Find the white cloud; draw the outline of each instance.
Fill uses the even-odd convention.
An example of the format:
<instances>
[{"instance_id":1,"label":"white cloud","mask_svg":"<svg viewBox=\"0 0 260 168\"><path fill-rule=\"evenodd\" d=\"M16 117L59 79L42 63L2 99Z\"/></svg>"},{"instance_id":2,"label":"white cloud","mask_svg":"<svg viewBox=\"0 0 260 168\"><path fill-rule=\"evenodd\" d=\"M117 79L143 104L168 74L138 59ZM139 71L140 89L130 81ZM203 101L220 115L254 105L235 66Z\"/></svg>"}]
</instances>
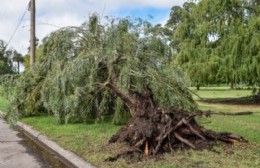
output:
<instances>
[{"instance_id":1,"label":"white cloud","mask_svg":"<svg viewBox=\"0 0 260 168\"><path fill-rule=\"evenodd\" d=\"M58 28L52 25L56 25L61 27L68 26L77 26L84 22L87 18L90 13L96 12L100 14L107 15L113 15L113 13L120 9L127 8L133 8L131 9L147 7L160 8L169 8L175 5L181 5L187 0L36 0L37 14L37 26L36 35L40 40L52 31ZM29 0L1 0L0 9L0 39L7 41L9 40L29 2ZM23 21L21 25L17 31L10 45L21 53L25 54L29 45L29 12L27 12Z\"/></svg>"},{"instance_id":2,"label":"white cloud","mask_svg":"<svg viewBox=\"0 0 260 168\"><path fill-rule=\"evenodd\" d=\"M182 5L184 1L185 0L111 0L105 1L107 0L100 0L104 2L109 2L109 6L118 8L123 7L135 7L133 8L140 7L148 7L163 8L170 7L174 5Z\"/></svg>"}]
</instances>

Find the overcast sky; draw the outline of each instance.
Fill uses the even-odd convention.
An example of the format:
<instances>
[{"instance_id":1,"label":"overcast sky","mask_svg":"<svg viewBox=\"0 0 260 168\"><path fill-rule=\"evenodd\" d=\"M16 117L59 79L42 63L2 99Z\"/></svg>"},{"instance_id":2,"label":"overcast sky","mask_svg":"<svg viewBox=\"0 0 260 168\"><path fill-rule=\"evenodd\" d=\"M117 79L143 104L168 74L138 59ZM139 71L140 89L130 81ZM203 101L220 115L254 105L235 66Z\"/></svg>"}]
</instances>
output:
<instances>
[{"instance_id":1,"label":"overcast sky","mask_svg":"<svg viewBox=\"0 0 260 168\"><path fill-rule=\"evenodd\" d=\"M58 29L58 27L71 26L78 26L85 21L86 21L90 13L97 12L101 16L109 16L122 17L126 16L148 18L148 15L154 16L151 22L156 23L165 23L168 18L171 7L175 5L181 5L187 0L36 0L36 9L37 7L36 22L37 26L36 31L36 35L40 40L51 32ZM27 54L27 49L29 45L29 20L30 14L27 8L30 0L1 0L0 7L0 39L8 42L20 20L23 14L27 10L25 16L21 24L13 38L8 48L14 48L23 54Z\"/></svg>"}]
</instances>

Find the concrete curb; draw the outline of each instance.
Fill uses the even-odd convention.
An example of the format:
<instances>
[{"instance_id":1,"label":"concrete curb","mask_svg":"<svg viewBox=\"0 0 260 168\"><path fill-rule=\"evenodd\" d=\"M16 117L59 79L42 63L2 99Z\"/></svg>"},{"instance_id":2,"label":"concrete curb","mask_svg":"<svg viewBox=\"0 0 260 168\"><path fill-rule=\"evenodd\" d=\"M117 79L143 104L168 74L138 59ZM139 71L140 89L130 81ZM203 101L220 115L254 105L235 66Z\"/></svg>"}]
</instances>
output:
<instances>
[{"instance_id":1,"label":"concrete curb","mask_svg":"<svg viewBox=\"0 0 260 168\"><path fill-rule=\"evenodd\" d=\"M48 151L57 155L60 160L70 167L77 168L95 168L94 166L88 163L84 160L75 154L69 151L64 149L57 144L53 141L47 138L49 137L42 135L41 134L41 133L33 129L29 126L23 123L19 122L17 122L16 127L21 131L29 138L36 143L43 147ZM4 117L5 115L1 110L0 113L0 117Z\"/></svg>"},{"instance_id":2,"label":"concrete curb","mask_svg":"<svg viewBox=\"0 0 260 168\"><path fill-rule=\"evenodd\" d=\"M69 151L64 149L54 142L47 137L43 135L41 135L41 133L33 129L29 126L23 123L19 122L17 122L17 125L18 129L24 132L26 136L27 136L34 141L42 146L52 153L54 153L64 162L66 162L69 167L82 168L95 168L95 167L85 161L81 158L75 154Z\"/></svg>"}]
</instances>

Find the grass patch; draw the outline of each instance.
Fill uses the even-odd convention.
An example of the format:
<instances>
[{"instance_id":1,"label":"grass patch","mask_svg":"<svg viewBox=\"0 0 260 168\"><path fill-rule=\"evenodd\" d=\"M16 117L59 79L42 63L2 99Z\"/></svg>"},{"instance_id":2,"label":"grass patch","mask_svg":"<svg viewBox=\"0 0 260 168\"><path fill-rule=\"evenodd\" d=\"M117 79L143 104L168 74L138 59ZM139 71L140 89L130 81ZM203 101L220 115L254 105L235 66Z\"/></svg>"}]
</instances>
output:
<instances>
[{"instance_id":1,"label":"grass patch","mask_svg":"<svg viewBox=\"0 0 260 168\"><path fill-rule=\"evenodd\" d=\"M231 132L239 134L243 136L250 141L255 142L260 144L260 106L254 105L231 105L215 104L199 103L199 105L200 109L205 110L210 110L218 112L228 112L232 113L233 112L250 111L255 112L251 115L239 116L234 116L214 115L209 118L199 118L198 116L197 120L205 127L216 131L227 132Z\"/></svg>"},{"instance_id":2,"label":"grass patch","mask_svg":"<svg viewBox=\"0 0 260 168\"><path fill-rule=\"evenodd\" d=\"M245 89L231 90L227 87L201 87L200 90L196 90L195 88L191 88L192 91L197 94L201 97L205 99L210 99L231 98L236 98L250 96L252 95L252 90L250 89ZM193 98L196 100L200 99L195 95L193 95Z\"/></svg>"},{"instance_id":3,"label":"grass patch","mask_svg":"<svg viewBox=\"0 0 260 168\"><path fill-rule=\"evenodd\" d=\"M22 122L29 124L52 139L65 148L72 151L97 167L112 167L119 168L123 167L150 168L199 167L223 167L224 164L227 167L258 167L260 163L260 133L260 106L248 106L230 105L212 104L200 103L199 106L201 109L208 110L208 109L217 111L236 112L238 109L243 110L249 109L255 112L253 115L243 116L220 116L214 115L210 118L198 118L198 121L205 127L217 131L231 132L240 134L250 141L250 143L238 143L232 146L222 145L215 147L214 151L195 151L191 150L187 151L176 151L169 154L165 154L158 159L152 158L148 161L138 162L133 163L122 159L116 162L105 162L104 160L110 156L114 156L126 150L126 146L122 144L115 144L109 145L108 142L109 138L121 127L113 125L109 122L106 122L94 124L80 124L58 125L54 124L56 119L52 116L44 117L45 116L28 118L23 119Z\"/></svg>"},{"instance_id":4,"label":"grass patch","mask_svg":"<svg viewBox=\"0 0 260 168\"><path fill-rule=\"evenodd\" d=\"M55 118L52 116L41 116L39 117L34 117L22 119L22 122L30 125L35 129L46 135L66 149L71 150L89 162L98 167L112 167L119 168L123 167L152 168L196 167L223 167L224 164L227 167L255 167L259 164L260 148L259 136L247 138L252 142L245 144L239 143L228 147L223 145L216 147L214 151L196 151L190 150L185 152L181 151L176 151L172 153L163 155L159 159L152 158L148 161L139 162L133 163L123 159L116 162L105 162L104 160L110 156L114 156L122 151L126 150L126 147L122 144L116 144L108 145L108 139L121 127L113 125L108 122L93 124L79 124L57 125L55 123ZM249 126L242 129L238 126L242 123L238 122L239 118L232 120L229 123L230 118L223 121L222 117L211 118L212 122L210 125L206 124L205 127L221 131L226 130L248 135L252 133L248 132L253 125L250 124L253 118L248 118ZM236 121L231 128L229 124Z\"/></svg>"}]
</instances>

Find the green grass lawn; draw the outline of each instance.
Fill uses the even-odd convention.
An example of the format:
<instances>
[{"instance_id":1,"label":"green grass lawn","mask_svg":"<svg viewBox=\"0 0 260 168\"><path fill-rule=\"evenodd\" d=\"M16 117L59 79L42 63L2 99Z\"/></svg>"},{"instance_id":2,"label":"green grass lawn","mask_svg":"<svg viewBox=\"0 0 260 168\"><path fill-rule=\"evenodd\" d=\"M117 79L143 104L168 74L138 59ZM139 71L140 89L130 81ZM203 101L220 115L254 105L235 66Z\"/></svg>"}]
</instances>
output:
<instances>
[{"instance_id":1,"label":"green grass lawn","mask_svg":"<svg viewBox=\"0 0 260 168\"><path fill-rule=\"evenodd\" d=\"M135 163L121 159L116 162L105 162L104 160L111 156L114 156L126 150L126 146L122 144L108 144L109 139L121 126L115 126L107 122L96 124L80 124L58 125L55 124L55 118L52 116L48 116L34 117L22 119L22 122L32 126L35 129L46 135L66 149L71 150L89 162L98 167L135 167L140 168L144 167L151 168L189 167L223 167L224 164L227 167L258 167L260 154L260 139L259 135L260 129L259 114L255 114L252 116L214 116L209 119L199 119L199 121L204 127L219 131L230 131L242 135L251 142L247 143L237 143L232 146L227 146L222 144L214 148L214 151L195 151L191 150L187 151L177 151L169 154L165 154L158 159L152 158L148 161L137 162Z\"/></svg>"},{"instance_id":2,"label":"green grass lawn","mask_svg":"<svg viewBox=\"0 0 260 168\"><path fill-rule=\"evenodd\" d=\"M175 151L158 157L160 158L151 158L147 161L142 161L132 162L122 159L115 162L106 162L105 159L111 156L114 156L126 150L126 146L123 144L107 144L110 137L122 126L117 126L113 125L109 122L105 122L93 124L79 124L57 125L53 116L41 116L21 119L21 121L31 126L35 129L46 135L65 148L74 152L95 166L107 168L108 167L119 168L123 167L136 168L159 168L200 167L204 168L221 167L239 167L243 168L250 167L260 167L260 106L252 105L237 105L215 104L203 103L199 102L200 109L226 112L249 111L254 111L253 115L243 116L226 116L214 115L210 118L197 118L198 122L206 128L218 131L234 132L243 136L250 142L248 143L237 143L231 146L221 144L215 147L213 151L196 151L192 150L184 151ZM225 95L232 95L235 97L243 96L251 92L246 90L239 94L234 91L219 89L217 92L215 88L214 94L211 90L205 90L197 92L201 96L210 97L214 98L218 96L225 98ZM6 103L0 103L0 110L2 105Z\"/></svg>"},{"instance_id":3,"label":"green grass lawn","mask_svg":"<svg viewBox=\"0 0 260 168\"><path fill-rule=\"evenodd\" d=\"M248 139L250 141L255 142L260 144L260 106L252 105L233 105L215 104L203 103L199 102L199 108L203 110L211 110L217 112L228 112L232 113L233 112L250 111L254 113L251 115L238 116L222 115L213 115L212 117L208 118L202 117L204 118L199 118L197 119L204 127L218 131L224 131L236 133L242 135Z\"/></svg>"},{"instance_id":4,"label":"green grass lawn","mask_svg":"<svg viewBox=\"0 0 260 168\"><path fill-rule=\"evenodd\" d=\"M195 88L190 88L193 92L197 94L201 97L205 99L206 99L215 98L213 99L222 98L235 98L244 97L252 95L252 90L248 89L242 90L243 89L235 90L231 90L227 87L201 87L200 90L196 90ZM195 95L193 95L193 97L195 100L200 99Z\"/></svg>"}]
</instances>

